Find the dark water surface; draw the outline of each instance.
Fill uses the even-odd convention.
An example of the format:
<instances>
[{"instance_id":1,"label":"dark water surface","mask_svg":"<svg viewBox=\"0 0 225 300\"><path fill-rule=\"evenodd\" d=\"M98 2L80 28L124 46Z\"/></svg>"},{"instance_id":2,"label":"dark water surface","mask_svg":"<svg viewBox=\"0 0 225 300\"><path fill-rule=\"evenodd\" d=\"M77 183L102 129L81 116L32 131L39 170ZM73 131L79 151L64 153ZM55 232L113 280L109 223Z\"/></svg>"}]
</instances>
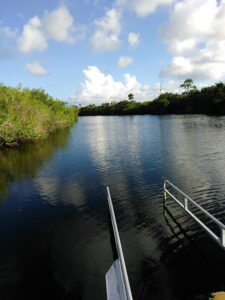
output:
<instances>
[{"instance_id":1,"label":"dark water surface","mask_svg":"<svg viewBox=\"0 0 225 300\"><path fill-rule=\"evenodd\" d=\"M169 211L163 209L163 180L168 179L180 188L225 224L225 117L189 116L123 116L101 117L80 117L79 121L73 128L60 131L39 144L25 145L18 149L5 149L0 154L0 299L106 299L105 284L105 274L113 261L113 253L110 241L109 218L105 187L110 187L134 299L198 300L208 299L209 293L225 289L225 252L192 220L172 201L168 203Z\"/></svg>"}]
</instances>

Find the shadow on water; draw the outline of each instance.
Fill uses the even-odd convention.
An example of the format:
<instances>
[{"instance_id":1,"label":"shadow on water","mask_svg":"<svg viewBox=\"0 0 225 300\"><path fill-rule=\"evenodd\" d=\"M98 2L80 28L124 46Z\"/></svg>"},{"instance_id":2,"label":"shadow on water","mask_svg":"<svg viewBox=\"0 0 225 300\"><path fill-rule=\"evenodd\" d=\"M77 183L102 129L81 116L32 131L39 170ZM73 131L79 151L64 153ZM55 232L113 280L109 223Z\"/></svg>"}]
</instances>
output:
<instances>
[{"instance_id":1,"label":"shadow on water","mask_svg":"<svg viewBox=\"0 0 225 300\"><path fill-rule=\"evenodd\" d=\"M211 238L206 235L200 237L197 232L193 235L189 233L190 229L178 221L174 215L172 210L165 206L163 206L163 215L166 223L172 234L172 238L176 240L175 242L171 243L168 241L166 248L161 258L162 261L167 268L167 272L173 295L177 297L177 299L191 300L196 299L208 300L212 291L210 287L214 286L215 290L218 291L225 289L224 280L224 272L223 267L225 263L224 250L214 242ZM217 267L221 264L221 268Z\"/></svg>"},{"instance_id":2,"label":"shadow on water","mask_svg":"<svg viewBox=\"0 0 225 300\"><path fill-rule=\"evenodd\" d=\"M224 290L225 286L224 281L224 267L225 262L224 251L210 238L205 235L201 238L197 233L193 236L190 232L190 228L183 226L182 222L179 222L173 214L173 210L163 206L162 211L162 216L171 234L170 236L161 240L160 247L161 251L160 258L156 259L152 257L150 244L149 249L150 254L143 256L140 260L140 270L142 280L139 285L135 293L135 299L149 299L156 300L160 299L175 300L181 299L184 300L208 300L212 292L212 285L216 291Z\"/></svg>"},{"instance_id":3,"label":"shadow on water","mask_svg":"<svg viewBox=\"0 0 225 300\"><path fill-rule=\"evenodd\" d=\"M39 140L34 142L28 143L22 145L17 148L5 148L0 150L0 196L4 194L10 184L15 181L22 181L30 178L34 178L36 173L40 168L40 166L50 158L51 158L57 149L62 148L66 146L68 142L70 132L71 128L65 128L49 135L48 138Z\"/></svg>"},{"instance_id":4,"label":"shadow on water","mask_svg":"<svg viewBox=\"0 0 225 300\"><path fill-rule=\"evenodd\" d=\"M37 299L54 298L63 299L64 290L56 284L53 276L52 257L45 249L49 246L49 236L48 231L44 232L36 229L33 223L29 221L28 215L24 214L18 208L17 215L11 216L7 216L7 210L2 212L0 229L1 233L0 266L0 299ZM50 135L46 139L24 144L17 148L12 149L6 148L0 150L0 199L5 199L10 191L11 187L14 182L21 183L35 178L42 165L52 158L52 157L58 149L63 149L67 145L71 128L64 128ZM17 228L12 227L10 223L8 227L5 224L10 217L14 217ZM22 227L21 222L17 222L19 212L25 220ZM30 195L31 199L35 197ZM23 192L21 187L21 193Z\"/></svg>"},{"instance_id":5,"label":"shadow on water","mask_svg":"<svg viewBox=\"0 0 225 300\"><path fill-rule=\"evenodd\" d=\"M0 165L1 179L1 193L2 202L0 208L0 238L1 242L0 253L0 299L82 299L105 299L105 273L113 260L108 240L109 239L106 213L108 207L101 204L106 198L103 187L100 187L100 194L96 189L96 184L87 183L83 178L82 167L86 173L89 166L88 158L82 159L83 154L81 150L82 144L71 135L70 128L58 131L39 143L26 144L16 149L4 149L1 153L2 164ZM76 136L76 124L71 134ZM99 291L96 295L92 291Z\"/></svg>"}]
</instances>

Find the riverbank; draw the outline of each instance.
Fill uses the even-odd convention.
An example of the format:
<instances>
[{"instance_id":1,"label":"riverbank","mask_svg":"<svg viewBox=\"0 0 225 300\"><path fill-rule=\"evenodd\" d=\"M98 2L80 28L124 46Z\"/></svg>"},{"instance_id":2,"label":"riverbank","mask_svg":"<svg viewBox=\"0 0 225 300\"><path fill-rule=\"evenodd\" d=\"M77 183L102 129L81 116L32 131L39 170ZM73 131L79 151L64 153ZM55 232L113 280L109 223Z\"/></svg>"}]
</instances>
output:
<instances>
[{"instance_id":1,"label":"riverbank","mask_svg":"<svg viewBox=\"0 0 225 300\"><path fill-rule=\"evenodd\" d=\"M133 99L129 101L125 100L118 102L104 103L98 107L95 104L89 105L80 109L79 115L82 116L105 115L123 115L146 114L158 115L169 114L198 114L221 115L225 115L225 84L221 82L212 86L203 88L199 91L195 86L181 94L171 93L163 93L155 99L151 101L139 102L135 102Z\"/></svg>"},{"instance_id":2,"label":"riverbank","mask_svg":"<svg viewBox=\"0 0 225 300\"><path fill-rule=\"evenodd\" d=\"M1 84L0 87L0 147L15 147L22 143L39 139L44 138L50 133L62 128L72 125L78 118L78 108L75 106L71 107L67 107L65 102L53 99L54 98L50 96L41 89L32 89L17 87L19 88L8 87Z\"/></svg>"}]
</instances>

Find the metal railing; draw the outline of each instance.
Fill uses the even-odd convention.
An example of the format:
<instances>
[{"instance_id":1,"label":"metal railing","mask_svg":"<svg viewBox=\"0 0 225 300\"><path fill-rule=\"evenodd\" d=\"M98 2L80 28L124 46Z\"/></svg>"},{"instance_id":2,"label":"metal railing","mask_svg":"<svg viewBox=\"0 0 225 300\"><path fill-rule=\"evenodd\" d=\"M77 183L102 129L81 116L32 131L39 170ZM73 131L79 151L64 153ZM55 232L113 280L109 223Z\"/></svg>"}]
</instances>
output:
<instances>
[{"instance_id":1,"label":"metal railing","mask_svg":"<svg viewBox=\"0 0 225 300\"><path fill-rule=\"evenodd\" d=\"M124 293L127 300L133 300L133 299L130 286L127 272L125 262L121 244L116 220L114 211L110 194L109 188L107 186L107 196L109 208L111 219L114 235L115 242L118 255L119 262L120 266L122 280L123 282L122 284L124 288Z\"/></svg>"},{"instance_id":2,"label":"metal railing","mask_svg":"<svg viewBox=\"0 0 225 300\"><path fill-rule=\"evenodd\" d=\"M169 195L180 207L184 209L186 213L192 217L212 238L225 250L225 225L218 220L198 204L168 180L164 180L164 205L168 204L167 203L167 195ZM220 232L220 236L217 235L192 212L190 206L189 208L189 203L191 203L192 204L206 216L214 222L219 228ZM167 189L167 185L171 186L177 192L184 197L184 203L183 203L179 200Z\"/></svg>"}]
</instances>

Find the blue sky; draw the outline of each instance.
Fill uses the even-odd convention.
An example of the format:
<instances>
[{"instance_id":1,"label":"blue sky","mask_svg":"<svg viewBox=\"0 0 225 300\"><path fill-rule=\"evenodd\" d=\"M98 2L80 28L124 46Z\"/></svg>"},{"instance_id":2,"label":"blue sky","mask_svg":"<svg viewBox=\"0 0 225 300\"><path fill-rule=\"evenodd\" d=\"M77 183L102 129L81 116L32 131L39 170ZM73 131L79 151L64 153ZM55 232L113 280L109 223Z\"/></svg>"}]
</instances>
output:
<instances>
[{"instance_id":1,"label":"blue sky","mask_svg":"<svg viewBox=\"0 0 225 300\"><path fill-rule=\"evenodd\" d=\"M67 0L63 1L49 0L30 1L26 0L7 0L0 3L0 81L6 85L15 86L19 83L26 87L35 88L41 87L54 97L73 103L85 105L91 103L100 103L114 100L118 101L127 98L127 93L133 93L136 100L150 100L159 94L160 82L164 91L179 92L179 84L185 79L189 77L193 78L199 87L218 81L224 80L225 70L225 1L207 0L94 0Z\"/></svg>"}]
</instances>

